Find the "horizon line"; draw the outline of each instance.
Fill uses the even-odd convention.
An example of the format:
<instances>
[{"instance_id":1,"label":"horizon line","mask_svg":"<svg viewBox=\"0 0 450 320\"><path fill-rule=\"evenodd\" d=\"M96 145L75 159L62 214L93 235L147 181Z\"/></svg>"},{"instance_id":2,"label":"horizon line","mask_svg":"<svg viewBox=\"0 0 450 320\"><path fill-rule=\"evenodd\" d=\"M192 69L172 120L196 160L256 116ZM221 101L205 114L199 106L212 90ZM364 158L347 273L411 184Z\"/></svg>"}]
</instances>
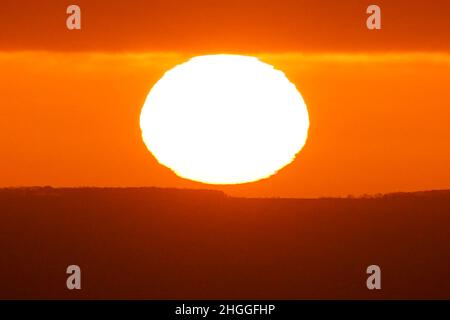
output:
<instances>
[{"instance_id":1,"label":"horizon line","mask_svg":"<svg viewBox=\"0 0 450 320\"><path fill-rule=\"evenodd\" d=\"M57 187L49 185L32 185L28 186L8 186L0 187L0 191L10 190L15 191L24 190L22 191L57 190L108 189L113 190L136 189L157 189L161 191L202 192L207 192L220 194L228 198L244 199L279 200L334 200L363 200L378 199L391 196L400 195L415 195L427 193L450 193L450 188L442 189L423 189L411 191L404 191L382 192L366 194L366 193L356 195L350 194L343 196L329 196L307 197L296 197L274 196L265 196L261 197L249 196L237 196L231 195L223 190L216 189L200 188L163 187L153 186L59 186Z\"/></svg>"}]
</instances>

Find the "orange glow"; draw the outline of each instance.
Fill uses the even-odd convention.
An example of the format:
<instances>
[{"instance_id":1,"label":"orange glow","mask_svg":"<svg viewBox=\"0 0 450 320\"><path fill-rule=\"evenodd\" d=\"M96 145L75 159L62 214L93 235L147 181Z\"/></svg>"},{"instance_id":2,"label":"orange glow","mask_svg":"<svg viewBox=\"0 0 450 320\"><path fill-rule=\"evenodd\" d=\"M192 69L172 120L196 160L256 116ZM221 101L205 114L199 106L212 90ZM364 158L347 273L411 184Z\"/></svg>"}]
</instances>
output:
<instances>
[{"instance_id":1,"label":"orange glow","mask_svg":"<svg viewBox=\"0 0 450 320\"><path fill-rule=\"evenodd\" d=\"M382 10L382 29L375 31L366 29L367 1L303 0L219 0L182 0L76 1L82 12L82 30L68 31L65 24L67 2L56 0L3 0L0 12L0 147L0 186L44 185L63 186L146 186L219 189L233 195L263 197L267 196L306 197L337 196L450 188L450 151L448 147L450 110L450 47L448 22L449 0L381 0L376 3ZM269 178L246 184L215 186L181 179L151 156L142 140L139 119L149 89L170 69L194 56L219 53L237 54L254 56L282 71L300 91L308 108L309 121L308 142L294 160Z\"/></svg>"},{"instance_id":2,"label":"orange glow","mask_svg":"<svg viewBox=\"0 0 450 320\"><path fill-rule=\"evenodd\" d=\"M418 53L388 54L281 54L266 53L254 55L281 70L301 91L308 107L310 126L307 143L295 161L270 178L252 184L218 187L233 195L252 196L322 196L448 188L450 179L450 151L447 144L450 139L450 96L447 89L450 78L450 57L445 54ZM2 155L0 161L2 186L38 185L71 186L151 186L190 188L213 187L178 178L169 170L150 157L142 141L139 125L140 111L150 87L170 68L187 60L189 56L173 53L129 54L82 53L12 52L0 54L0 100L1 109L0 118Z\"/></svg>"}]
</instances>

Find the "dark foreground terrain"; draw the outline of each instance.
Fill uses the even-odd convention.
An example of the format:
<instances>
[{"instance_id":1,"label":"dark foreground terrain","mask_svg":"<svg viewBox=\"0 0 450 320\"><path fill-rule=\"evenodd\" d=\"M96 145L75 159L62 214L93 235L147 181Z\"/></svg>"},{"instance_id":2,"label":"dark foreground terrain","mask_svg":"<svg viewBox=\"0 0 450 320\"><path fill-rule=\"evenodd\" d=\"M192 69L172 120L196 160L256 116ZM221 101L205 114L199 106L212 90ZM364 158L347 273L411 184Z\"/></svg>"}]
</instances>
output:
<instances>
[{"instance_id":1,"label":"dark foreground terrain","mask_svg":"<svg viewBox=\"0 0 450 320\"><path fill-rule=\"evenodd\" d=\"M405 298L450 298L450 191L392 194L370 199L248 199L228 197L220 192L143 188L110 189L92 188L70 189L24 188L0 190L0 298L63 298L216 299L252 299ZM80 265L82 272L82 290L66 290L66 267L72 264ZM369 291L366 287L366 267L372 264L380 265L382 290Z\"/></svg>"}]
</instances>

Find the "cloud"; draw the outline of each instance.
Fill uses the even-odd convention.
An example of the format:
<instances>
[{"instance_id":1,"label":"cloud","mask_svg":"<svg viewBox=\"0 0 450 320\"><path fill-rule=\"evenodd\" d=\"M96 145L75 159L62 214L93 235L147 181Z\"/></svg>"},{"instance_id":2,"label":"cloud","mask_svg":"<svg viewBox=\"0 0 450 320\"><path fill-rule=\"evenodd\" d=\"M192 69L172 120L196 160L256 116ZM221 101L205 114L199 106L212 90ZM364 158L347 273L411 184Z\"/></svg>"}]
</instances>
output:
<instances>
[{"instance_id":1,"label":"cloud","mask_svg":"<svg viewBox=\"0 0 450 320\"><path fill-rule=\"evenodd\" d=\"M372 52L417 51L450 52L450 21L447 14L450 10L450 2L446 0L427 1L423 0L376 1L382 11L382 30L371 31L366 28L366 8L368 4L366 0L346 1L324 0L313 1L301 0L225 0L221 1L195 0L188 1L174 0L117 0L113 1L95 0L78 0L82 15L82 30L69 31L66 27L66 2L54 0L3 0L0 12L0 50L102 51L132 51L137 52L160 51L174 51L187 53L238 52Z\"/></svg>"}]
</instances>

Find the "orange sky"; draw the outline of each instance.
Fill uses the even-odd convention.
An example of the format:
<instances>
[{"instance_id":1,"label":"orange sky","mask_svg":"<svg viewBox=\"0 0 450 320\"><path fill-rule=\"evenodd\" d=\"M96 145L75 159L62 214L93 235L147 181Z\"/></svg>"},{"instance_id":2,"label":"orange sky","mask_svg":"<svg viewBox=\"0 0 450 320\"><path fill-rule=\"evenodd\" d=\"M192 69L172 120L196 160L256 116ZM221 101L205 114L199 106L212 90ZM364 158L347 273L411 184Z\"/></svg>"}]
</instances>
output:
<instances>
[{"instance_id":1,"label":"orange sky","mask_svg":"<svg viewBox=\"0 0 450 320\"><path fill-rule=\"evenodd\" d=\"M139 113L148 91L166 70L196 54L216 52L237 52L254 55L284 71L301 92L309 108L311 127L307 144L294 162L271 178L256 183L220 188L232 194L248 196L274 196L307 197L450 188L450 125L450 36L449 1L381 1L383 30L369 32L365 27L365 1L91 1L6 1L0 6L0 186L41 185L66 186L148 186L206 188L212 187L177 178L170 170L159 165L146 149L140 137ZM67 31L65 27L65 7L73 2L81 5L83 18L81 31Z\"/></svg>"}]
</instances>

